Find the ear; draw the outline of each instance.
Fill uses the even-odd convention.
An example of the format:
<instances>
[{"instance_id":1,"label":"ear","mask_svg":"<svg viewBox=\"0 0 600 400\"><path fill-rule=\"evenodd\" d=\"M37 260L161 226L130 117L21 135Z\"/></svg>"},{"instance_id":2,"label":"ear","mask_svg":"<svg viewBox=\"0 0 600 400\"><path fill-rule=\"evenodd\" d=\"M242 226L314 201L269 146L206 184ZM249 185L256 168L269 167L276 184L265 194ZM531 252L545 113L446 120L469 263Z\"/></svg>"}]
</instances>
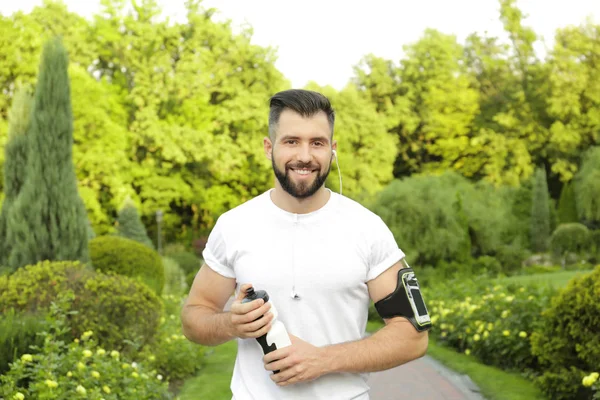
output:
<instances>
[{"instance_id":1,"label":"ear","mask_svg":"<svg viewBox=\"0 0 600 400\"><path fill-rule=\"evenodd\" d=\"M269 137L265 137L263 140L263 144L265 155L267 158L267 159L271 160L272 156L272 147L273 149L272 143Z\"/></svg>"}]
</instances>

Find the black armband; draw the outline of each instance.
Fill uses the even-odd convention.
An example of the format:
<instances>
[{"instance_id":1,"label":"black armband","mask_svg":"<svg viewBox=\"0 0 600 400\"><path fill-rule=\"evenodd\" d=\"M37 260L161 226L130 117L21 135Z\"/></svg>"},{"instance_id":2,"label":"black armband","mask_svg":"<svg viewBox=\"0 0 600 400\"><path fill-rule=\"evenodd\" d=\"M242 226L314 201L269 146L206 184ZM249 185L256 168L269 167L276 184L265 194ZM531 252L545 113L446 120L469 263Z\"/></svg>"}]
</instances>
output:
<instances>
[{"instance_id":1,"label":"black armband","mask_svg":"<svg viewBox=\"0 0 600 400\"><path fill-rule=\"evenodd\" d=\"M396 316L405 317L410 321L417 331L424 331L429 330L432 326L431 320L420 289L417 279L413 270L408 266L399 271L397 285L396 289L386 297L375 303L375 307L379 315L383 318L390 318Z\"/></svg>"}]
</instances>

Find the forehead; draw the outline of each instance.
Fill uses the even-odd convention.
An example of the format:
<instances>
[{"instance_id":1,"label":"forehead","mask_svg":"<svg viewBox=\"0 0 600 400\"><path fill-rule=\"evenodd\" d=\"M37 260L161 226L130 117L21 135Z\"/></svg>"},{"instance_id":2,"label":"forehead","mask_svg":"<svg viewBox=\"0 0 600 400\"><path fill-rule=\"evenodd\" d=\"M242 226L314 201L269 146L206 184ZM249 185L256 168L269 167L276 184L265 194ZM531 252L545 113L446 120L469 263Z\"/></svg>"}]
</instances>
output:
<instances>
[{"instance_id":1,"label":"forehead","mask_svg":"<svg viewBox=\"0 0 600 400\"><path fill-rule=\"evenodd\" d=\"M322 110L316 114L309 117L305 117L292 110L286 109L281 113L277 127L277 137L282 138L288 136L299 137L308 139L320 137L331 138L331 130L327 116Z\"/></svg>"}]
</instances>

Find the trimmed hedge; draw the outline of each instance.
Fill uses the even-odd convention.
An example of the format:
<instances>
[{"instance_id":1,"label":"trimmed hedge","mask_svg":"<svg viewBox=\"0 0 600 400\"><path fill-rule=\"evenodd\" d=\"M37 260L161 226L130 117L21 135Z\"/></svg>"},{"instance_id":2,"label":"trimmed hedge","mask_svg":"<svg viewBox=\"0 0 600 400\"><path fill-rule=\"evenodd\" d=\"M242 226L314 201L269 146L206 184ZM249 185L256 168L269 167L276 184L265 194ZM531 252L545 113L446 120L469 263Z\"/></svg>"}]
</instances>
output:
<instances>
[{"instance_id":1,"label":"trimmed hedge","mask_svg":"<svg viewBox=\"0 0 600 400\"><path fill-rule=\"evenodd\" d=\"M93 239L89 244L91 261L94 269L103 272L113 272L120 275L139 279L153 290L158 295L162 294L163 289L165 282L165 273L162 259L159 253L136 241L127 238L116 236L100 236Z\"/></svg>"}]
</instances>

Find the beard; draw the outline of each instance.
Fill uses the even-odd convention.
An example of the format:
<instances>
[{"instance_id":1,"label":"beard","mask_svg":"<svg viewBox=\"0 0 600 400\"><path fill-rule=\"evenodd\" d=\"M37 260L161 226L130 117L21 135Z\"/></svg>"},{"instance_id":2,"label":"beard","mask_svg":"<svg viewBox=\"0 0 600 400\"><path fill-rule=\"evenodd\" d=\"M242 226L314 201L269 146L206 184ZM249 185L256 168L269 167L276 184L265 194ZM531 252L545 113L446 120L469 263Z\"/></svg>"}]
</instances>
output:
<instances>
[{"instance_id":1,"label":"beard","mask_svg":"<svg viewBox=\"0 0 600 400\"><path fill-rule=\"evenodd\" d=\"M274 157L272 157L272 166L276 177L284 190L292 196L299 199L305 199L315 194L325 182L330 172L330 165L323 174L319 167L311 163L306 164L304 163L297 163L293 165L286 165L285 171L280 170L275 164ZM312 182L304 182L294 183L291 178L290 175L291 168L297 169L306 168L313 170L317 169L316 176Z\"/></svg>"}]
</instances>

